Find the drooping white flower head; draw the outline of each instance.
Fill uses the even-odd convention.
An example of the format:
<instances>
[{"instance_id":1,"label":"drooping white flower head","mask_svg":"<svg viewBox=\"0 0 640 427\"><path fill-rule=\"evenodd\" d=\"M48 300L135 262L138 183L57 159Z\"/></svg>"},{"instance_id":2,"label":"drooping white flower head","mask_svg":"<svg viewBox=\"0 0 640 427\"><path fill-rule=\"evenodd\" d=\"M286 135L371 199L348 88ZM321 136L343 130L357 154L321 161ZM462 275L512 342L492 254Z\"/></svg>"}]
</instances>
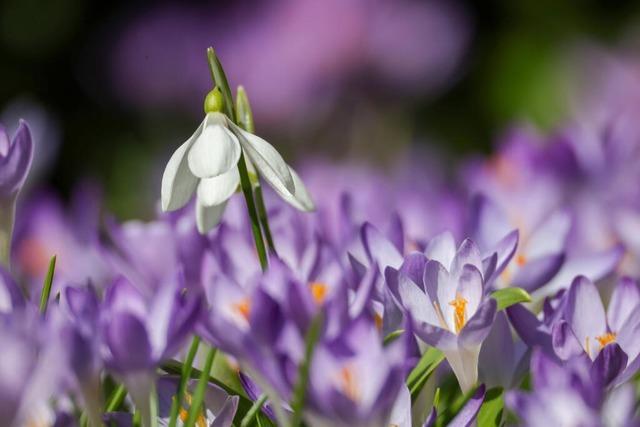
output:
<instances>
[{"instance_id":1,"label":"drooping white flower head","mask_svg":"<svg viewBox=\"0 0 640 427\"><path fill-rule=\"evenodd\" d=\"M174 152L165 169L162 180L161 197L163 211L172 211L184 206L196 191L196 218L199 231L204 234L218 224L228 200L238 188L240 181L237 165L243 151L247 161L276 192L284 200L299 210L310 211L315 208L309 194L301 180L294 170L288 166L275 148L265 140L240 128L225 115L217 111L207 113L203 121L191 137Z\"/></svg>"}]
</instances>

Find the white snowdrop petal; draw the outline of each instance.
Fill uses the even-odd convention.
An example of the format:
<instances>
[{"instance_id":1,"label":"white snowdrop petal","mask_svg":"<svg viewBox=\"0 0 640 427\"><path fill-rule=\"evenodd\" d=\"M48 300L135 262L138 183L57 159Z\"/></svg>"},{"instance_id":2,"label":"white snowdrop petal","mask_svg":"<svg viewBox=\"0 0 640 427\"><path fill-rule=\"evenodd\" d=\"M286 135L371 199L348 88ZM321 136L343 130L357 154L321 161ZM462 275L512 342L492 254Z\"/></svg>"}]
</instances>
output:
<instances>
[{"instance_id":1,"label":"white snowdrop petal","mask_svg":"<svg viewBox=\"0 0 640 427\"><path fill-rule=\"evenodd\" d=\"M188 158L189 168L194 175L200 178L210 178L223 174L236 166L240 157L241 149L237 137L230 132L226 127L216 123L205 125L202 132L198 137L189 151Z\"/></svg>"},{"instance_id":2,"label":"white snowdrop petal","mask_svg":"<svg viewBox=\"0 0 640 427\"><path fill-rule=\"evenodd\" d=\"M170 211L178 209L184 206L189 200L196 188L198 180L191 172L188 165L187 155L191 147L202 131L203 125L202 123L191 137L175 151L167 164L163 174L161 188L161 202L163 211Z\"/></svg>"},{"instance_id":3,"label":"white snowdrop petal","mask_svg":"<svg viewBox=\"0 0 640 427\"><path fill-rule=\"evenodd\" d=\"M237 189L239 182L239 174L237 168L234 168L229 171L221 175L211 178L201 179L197 189L197 193L198 201L204 206L208 207L221 204L230 198Z\"/></svg>"},{"instance_id":4,"label":"white snowdrop petal","mask_svg":"<svg viewBox=\"0 0 640 427\"><path fill-rule=\"evenodd\" d=\"M198 230L201 234L205 234L216 226L220 222L226 206L226 201L219 205L209 206L209 207L202 205L198 200L196 203L196 222Z\"/></svg>"},{"instance_id":5,"label":"white snowdrop petal","mask_svg":"<svg viewBox=\"0 0 640 427\"><path fill-rule=\"evenodd\" d=\"M263 139L255 135L245 131L229 121L229 124L239 138L241 145L249 159L263 178L275 189L280 193L286 191L293 194L295 191L295 184L289 168L283 158L273 146Z\"/></svg>"}]
</instances>

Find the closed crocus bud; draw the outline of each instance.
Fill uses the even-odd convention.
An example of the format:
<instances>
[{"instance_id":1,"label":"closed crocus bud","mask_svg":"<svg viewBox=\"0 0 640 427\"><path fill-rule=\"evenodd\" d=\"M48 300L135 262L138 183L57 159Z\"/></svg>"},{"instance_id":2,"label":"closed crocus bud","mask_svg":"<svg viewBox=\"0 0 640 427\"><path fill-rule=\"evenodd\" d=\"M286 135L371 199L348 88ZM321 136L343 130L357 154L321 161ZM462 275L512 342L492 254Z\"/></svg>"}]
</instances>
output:
<instances>
[{"instance_id":1,"label":"closed crocus bud","mask_svg":"<svg viewBox=\"0 0 640 427\"><path fill-rule=\"evenodd\" d=\"M10 139L4 128L0 125L0 263L8 269L10 256L10 249L17 196L25 181L31 166L33 154L33 145L30 132L26 122L21 120L14 136Z\"/></svg>"}]
</instances>

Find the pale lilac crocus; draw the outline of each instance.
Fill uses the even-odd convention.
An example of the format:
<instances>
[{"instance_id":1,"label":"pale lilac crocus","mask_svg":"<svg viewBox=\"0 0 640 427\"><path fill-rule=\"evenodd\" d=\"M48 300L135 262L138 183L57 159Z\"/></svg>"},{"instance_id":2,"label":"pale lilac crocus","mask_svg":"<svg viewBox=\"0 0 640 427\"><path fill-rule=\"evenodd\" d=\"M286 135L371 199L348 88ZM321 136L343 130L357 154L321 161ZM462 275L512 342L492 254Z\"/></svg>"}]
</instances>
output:
<instances>
[{"instance_id":1,"label":"pale lilac crocus","mask_svg":"<svg viewBox=\"0 0 640 427\"><path fill-rule=\"evenodd\" d=\"M101 321L102 334L105 345L103 357L107 367L120 376L141 412L144 422L148 423L150 419L149 397L155 380L155 371L161 362L175 355L180 349L192 331L200 313L200 299L192 293L182 294L181 289L169 282L160 287L155 294L148 299L128 281L120 277L107 291Z\"/></svg>"},{"instance_id":2,"label":"pale lilac crocus","mask_svg":"<svg viewBox=\"0 0 640 427\"><path fill-rule=\"evenodd\" d=\"M431 251L432 258L426 263L423 274L423 286L419 285L407 275L402 272L398 275L397 290L401 305L412 314L416 335L426 343L443 351L463 391L467 392L476 384L478 377L478 359L482 343L489 333L495 317L497 307L495 299L485 297L483 274L481 273L482 263L479 250L472 241L465 240L452 258L448 252ZM444 265L436 259L443 261Z\"/></svg>"},{"instance_id":3,"label":"pale lilac crocus","mask_svg":"<svg viewBox=\"0 0 640 427\"><path fill-rule=\"evenodd\" d=\"M18 194L24 183L31 166L33 155L33 144L27 123L21 120L15 134L11 139L0 124L0 262L5 268L9 267L16 201Z\"/></svg>"},{"instance_id":4,"label":"pale lilac crocus","mask_svg":"<svg viewBox=\"0 0 640 427\"><path fill-rule=\"evenodd\" d=\"M563 320L554 325L552 333L553 343L556 348L556 352L565 358L583 353L596 362L607 346L618 345L624 355L610 354L617 360L609 360L609 364L616 362L616 372L611 372L609 380L619 382L629 378L638 370L638 363L637 359L640 353L640 291L636 282L627 278L620 279L614 291L608 309L605 311L599 294L594 284L583 276L579 276L573 282L566 295L567 300L563 313ZM621 374L622 379L616 377Z\"/></svg>"}]
</instances>

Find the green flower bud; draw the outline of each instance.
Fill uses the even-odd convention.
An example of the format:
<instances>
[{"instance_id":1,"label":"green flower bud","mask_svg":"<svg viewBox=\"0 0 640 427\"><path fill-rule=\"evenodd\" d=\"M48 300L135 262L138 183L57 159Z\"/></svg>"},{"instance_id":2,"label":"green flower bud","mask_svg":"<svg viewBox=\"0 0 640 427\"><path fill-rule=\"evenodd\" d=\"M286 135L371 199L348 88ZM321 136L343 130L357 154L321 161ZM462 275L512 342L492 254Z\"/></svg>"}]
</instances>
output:
<instances>
[{"instance_id":1,"label":"green flower bud","mask_svg":"<svg viewBox=\"0 0 640 427\"><path fill-rule=\"evenodd\" d=\"M219 112L223 112L224 108L224 99L220 90L217 86L207 94L204 101L204 110L206 114L210 113Z\"/></svg>"},{"instance_id":2,"label":"green flower bud","mask_svg":"<svg viewBox=\"0 0 640 427\"><path fill-rule=\"evenodd\" d=\"M254 133L255 129L252 112L248 98L245 90L243 86L238 86L236 96L236 115L239 125L245 130L249 132Z\"/></svg>"}]
</instances>

